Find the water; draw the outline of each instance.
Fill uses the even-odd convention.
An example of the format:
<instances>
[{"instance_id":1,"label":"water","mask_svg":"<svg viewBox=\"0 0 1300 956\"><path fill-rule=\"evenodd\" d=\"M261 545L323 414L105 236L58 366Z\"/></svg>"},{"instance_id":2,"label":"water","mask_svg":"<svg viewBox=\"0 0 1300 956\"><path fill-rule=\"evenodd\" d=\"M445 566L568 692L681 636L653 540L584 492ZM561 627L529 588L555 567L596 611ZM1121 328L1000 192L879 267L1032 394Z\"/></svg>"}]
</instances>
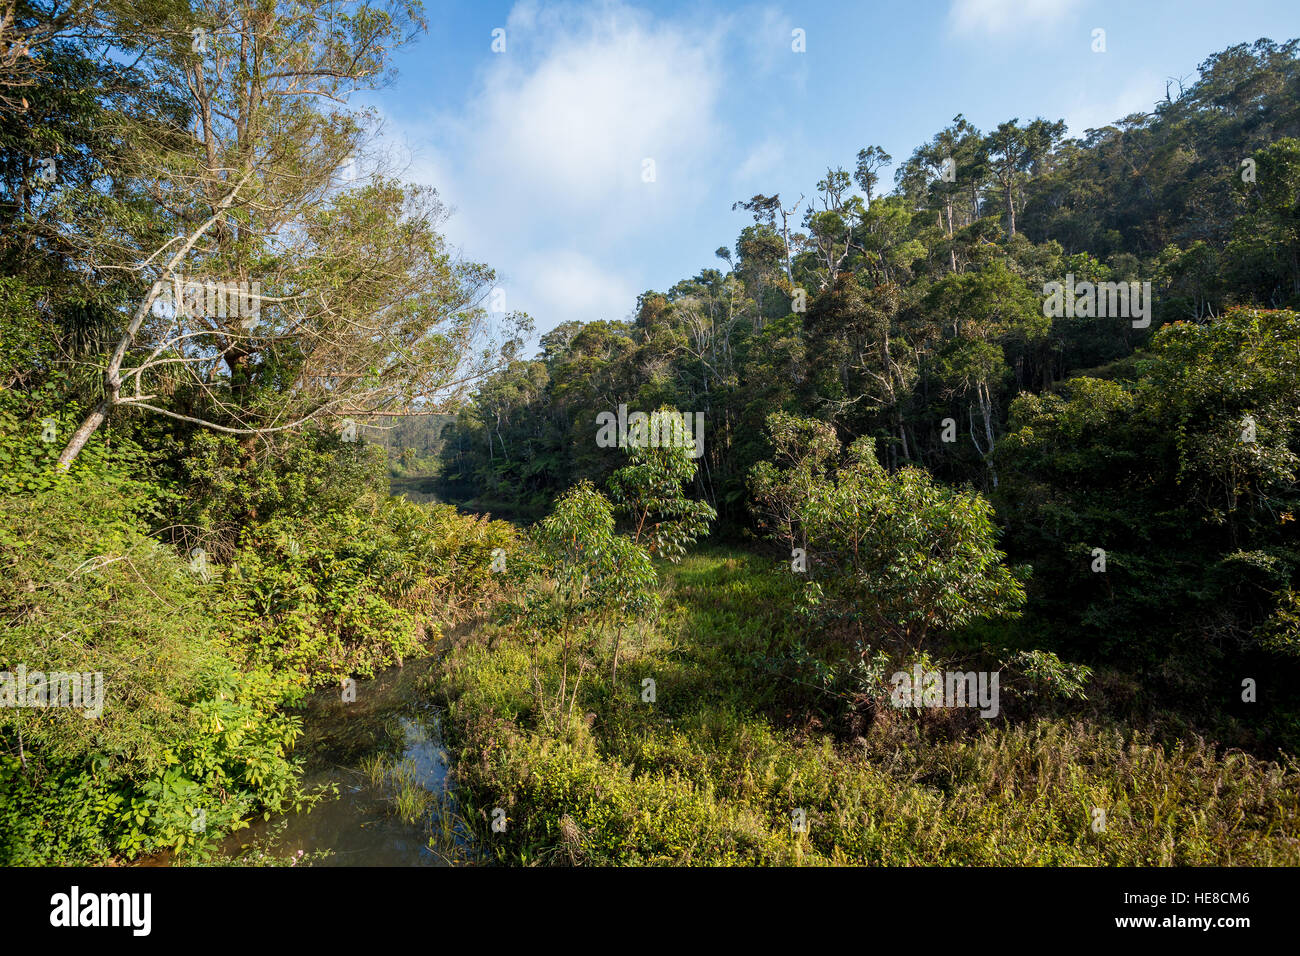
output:
<instances>
[{"instance_id":1,"label":"water","mask_svg":"<svg viewBox=\"0 0 1300 956\"><path fill-rule=\"evenodd\" d=\"M448 866L474 862L473 849L451 793L451 774L447 752L441 742L440 711L432 704L425 684L430 662L426 661L388 669L371 680L357 680L355 702L343 702L340 687L323 689L305 700L301 711L304 731L294 751L305 758L304 789L335 783L339 794L325 797L310 810L260 821L226 840L225 851L235 855L253 842L273 841L271 852L278 857L329 850L330 856L312 862L324 866ZM394 801L401 793L410 806L403 820ZM372 765L381 759L387 771L376 784Z\"/></svg>"}]
</instances>

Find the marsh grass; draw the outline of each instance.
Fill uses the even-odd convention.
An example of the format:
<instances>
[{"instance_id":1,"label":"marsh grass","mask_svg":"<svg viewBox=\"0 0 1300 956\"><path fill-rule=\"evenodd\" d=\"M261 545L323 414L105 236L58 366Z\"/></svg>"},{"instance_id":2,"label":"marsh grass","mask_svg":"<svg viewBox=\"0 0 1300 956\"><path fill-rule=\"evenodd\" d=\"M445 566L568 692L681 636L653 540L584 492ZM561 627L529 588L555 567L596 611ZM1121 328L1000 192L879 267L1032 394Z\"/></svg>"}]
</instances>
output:
<instances>
[{"instance_id":1,"label":"marsh grass","mask_svg":"<svg viewBox=\"0 0 1300 956\"><path fill-rule=\"evenodd\" d=\"M813 633L792 614L788 578L770 573L760 558L710 549L667 569L664 612L631 646L624 646L617 685L609 685L602 640L589 640L583 650L593 664L573 720L556 720L538 708L559 681L559 642L525 642L490 628L443 660L439 688L449 705L445 729L456 753L463 806L511 805L511 826L505 833L487 834L487 814L468 814L481 840L502 862L568 864L1296 865L1300 860L1300 769L1290 757L1274 763L1239 752L1222 753L1205 739L1162 740L1077 705L1057 712L1022 711L996 720L885 710L845 720L846 697L817 675L818 667L846 654L833 635ZM640 691L644 677L656 680L657 700L644 703ZM807 833L793 832L790 819L797 808L807 814ZM1093 832L1094 810L1105 810L1106 829Z\"/></svg>"},{"instance_id":2,"label":"marsh grass","mask_svg":"<svg viewBox=\"0 0 1300 956\"><path fill-rule=\"evenodd\" d=\"M378 787L383 785L388 768L391 763L390 759L382 754L368 754L361 758L359 765L360 770L372 786Z\"/></svg>"},{"instance_id":3,"label":"marsh grass","mask_svg":"<svg viewBox=\"0 0 1300 956\"><path fill-rule=\"evenodd\" d=\"M394 759L391 755L373 754L361 759L360 770L371 785L383 791L389 813L407 825L424 825L427 835L427 848L445 865L454 866L473 865L479 861L473 850L473 829L459 810L456 798L449 792L428 790L428 776L413 759Z\"/></svg>"},{"instance_id":4,"label":"marsh grass","mask_svg":"<svg viewBox=\"0 0 1300 956\"><path fill-rule=\"evenodd\" d=\"M393 765L388 772L388 783L394 790L391 801L395 813L404 823L413 824L426 818L435 800L435 795L425 787L426 774L422 773L414 761L404 760Z\"/></svg>"},{"instance_id":5,"label":"marsh grass","mask_svg":"<svg viewBox=\"0 0 1300 956\"><path fill-rule=\"evenodd\" d=\"M385 793L390 813L406 824L416 824L427 818L430 810L437 800L437 795L426 787L428 774L420 769L416 761L409 759L395 760L388 755L376 754L362 758L360 769L372 786L382 789Z\"/></svg>"},{"instance_id":6,"label":"marsh grass","mask_svg":"<svg viewBox=\"0 0 1300 956\"><path fill-rule=\"evenodd\" d=\"M474 864L478 860L471 851L472 830L468 822L458 810L455 798L449 793L441 793L433 801L430 819L430 836L427 844L430 851L448 865L462 866Z\"/></svg>"}]
</instances>

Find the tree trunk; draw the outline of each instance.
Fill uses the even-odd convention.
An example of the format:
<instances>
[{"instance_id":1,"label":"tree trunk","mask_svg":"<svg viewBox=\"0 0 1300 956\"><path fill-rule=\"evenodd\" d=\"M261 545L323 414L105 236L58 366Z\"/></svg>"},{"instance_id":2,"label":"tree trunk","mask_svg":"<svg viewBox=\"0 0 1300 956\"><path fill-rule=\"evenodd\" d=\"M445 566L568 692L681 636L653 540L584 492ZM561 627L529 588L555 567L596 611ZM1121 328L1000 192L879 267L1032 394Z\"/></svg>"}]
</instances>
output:
<instances>
[{"instance_id":1,"label":"tree trunk","mask_svg":"<svg viewBox=\"0 0 1300 956\"><path fill-rule=\"evenodd\" d=\"M616 684L616 677L621 638L623 628L620 626L616 633L613 650L613 657L611 677L611 685Z\"/></svg>"},{"instance_id":2,"label":"tree trunk","mask_svg":"<svg viewBox=\"0 0 1300 956\"><path fill-rule=\"evenodd\" d=\"M110 398L105 398L96 406L79 427L70 439L60 456L57 466L60 471L66 472L77 457L88 440L106 419L111 408Z\"/></svg>"},{"instance_id":3,"label":"tree trunk","mask_svg":"<svg viewBox=\"0 0 1300 956\"><path fill-rule=\"evenodd\" d=\"M566 630L564 634L562 661L562 677L557 712L563 706L565 698L567 695L567 676L570 640Z\"/></svg>"},{"instance_id":4,"label":"tree trunk","mask_svg":"<svg viewBox=\"0 0 1300 956\"><path fill-rule=\"evenodd\" d=\"M104 373L106 397L87 417L71 438L59 458L58 470L67 472L89 439L102 424L119 401L121 385L121 366L142 325L158 296L164 282L172 280L175 269L206 231L219 221L253 173L249 168L240 180L216 206L212 215L193 231L161 271L160 279L152 285L138 308L115 350Z\"/></svg>"},{"instance_id":5,"label":"tree trunk","mask_svg":"<svg viewBox=\"0 0 1300 956\"><path fill-rule=\"evenodd\" d=\"M956 266L955 251L955 247L953 244L953 205L951 195L948 195L946 203L947 235L950 247L950 264L951 272L955 274L957 270Z\"/></svg>"}]
</instances>

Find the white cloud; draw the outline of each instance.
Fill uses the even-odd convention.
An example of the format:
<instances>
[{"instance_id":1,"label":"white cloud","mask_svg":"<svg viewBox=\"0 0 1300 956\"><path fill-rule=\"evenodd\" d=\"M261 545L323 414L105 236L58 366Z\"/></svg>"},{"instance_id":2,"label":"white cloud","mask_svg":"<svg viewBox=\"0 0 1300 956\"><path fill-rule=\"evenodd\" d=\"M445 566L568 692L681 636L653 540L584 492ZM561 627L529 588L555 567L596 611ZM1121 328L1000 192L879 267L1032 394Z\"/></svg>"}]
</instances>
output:
<instances>
[{"instance_id":1,"label":"white cloud","mask_svg":"<svg viewBox=\"0 0 1300 956\"><path fill-rule=\"evenodd\" d=\"M728 141L723 111L723 42L734 25L727 19L700 22L660 19L619 2L540 6L527 0L516 5L506 20L506 53L487 55L480 81L463 108L449 115L406 118L402 129L411 147L410 180L431 184L456 211L446 228L449 239L469 256L497 266L512 308L530 312L540 332L568 319L624 318L635 306L635 295L656 283L628 252L667 235L672 224L704 202L713 181L730 174L716 162ZM643 160L654 160L655 181L643 181Z\"/></svg>"},{"instance_id":2,"label":"white cloud","mask_svg":"<svg viewBox=\"0 0 1300 956\"><path fill-rule=\"evenodd\" d=\"M779 169L785 158L784 144L780 140L768 139L760 144L749 153L734 173L737 183L747 184Z\"/></svg>"},{"instance_id":3,"label":"white cloud","mask_svg":"<svg viewBox=\"0 0 1300 956\"><path fill-rule=\"evenodd\" d=\"M792 31L801 25L780 9L768 6L759 8L749 7L733 12L731 22L735 39L743 50L747 69L765 75L777 72L788 74L792 66L801 67L807 63L807 54L796 54L792 49ZM815 33L810 39L806 34L808 23L804 22L801 27L805 30L805 43L816 43L819 39Z\"/></svg>"},{"instance_id":4,"label":"white cloud","mask_svg":"<svg viewBox=\"0 0 1300 956\"><path fill-rule=\"evenodd\" d=\"M565 248L527 256L520 262L518 271L521 276L519 294L530 302L539 313L545 313L554 325L571 318L621 320L634 310L637 293L641 291L631 279L602 267L585 254Z\"/></svg>"},{"instance_id":5,"label":"white cloud","mask_svg":"<svg viewBox=\"0 0 1300 956\"><path fill-rule=\"evenodd\" d=\"M1153 111L1156 101L1163 93L1163 85L1159 79L1152 75L1131 79L1115 96L1103 101L1090 101L1081 96L1070 109L1066 111L1065 118L1071 136L1082 137L1086 129L1103 127L1111 125L1133 113L1147 113Z\"/></svg>"},{"instance_id":6,"label":"white cloud","mask_svg":"<svg viewBox=\"0 0 1300 956\"><path fill-rule=\"evenodd\" d=\"M1029 26L1039 26L1063 19L1077 4L1079 0L954 0L949 12L949 26L955 32L982 31L988 33L1002 33Z\"/></svg>"},{"instance_id":7,"label":"white cloud","mask_svg":"<svg viewBox=\"0 0 1300 956\"><path fill-rule=\"evenodd\" d=\"M517 6L506 23L511 53L493 58L481 95L470 109L476 134L476 164L485 174L499 176L506 188L521 198L539 199L560 208L587 208L618 202L644 208L657 191L680 192L705 163L718 134L717 107L722 84L716 34L688 32L620 4L608 3L594 8ZM655 161L656 183L642 182L642 163L648 157ZM532 49L543 51L541 57L529 57Z\"/></svg>"}]
</instances>

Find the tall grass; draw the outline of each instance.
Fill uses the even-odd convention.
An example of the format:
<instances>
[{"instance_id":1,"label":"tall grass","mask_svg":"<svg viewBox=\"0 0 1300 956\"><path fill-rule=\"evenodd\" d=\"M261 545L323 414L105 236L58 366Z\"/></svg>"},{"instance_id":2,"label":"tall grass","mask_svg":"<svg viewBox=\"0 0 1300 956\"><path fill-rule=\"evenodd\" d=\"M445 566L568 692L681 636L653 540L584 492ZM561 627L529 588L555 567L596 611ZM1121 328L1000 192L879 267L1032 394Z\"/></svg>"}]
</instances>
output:
<instances>
[{"instance_id":1,"label":"tall grass","mask_svg":"<svg viewBox=\"0 0 1300 956\"><path fill-rule=\"evenodd\" d=\"M1143 731L1099 718L1026 712L1014 720L955 722L895 712L880 713L855 732L835 716L836 700L813 678L760 665L817 641L789 610L788 585L755 559L716 551L694 556L668 572L666 611L624 649L617 687L608 683L602 635L591 635L583 650L593 665L572 720L544 709L559 678L557 641L528 645L507 632L488 633L458 647L442 662L440 688L449 703L447 731L458 752L458 775L466 805L512 807L506 832L488 832L488 812L470 814L482 843L504 862L570 864L1296 865L1300 860L1300 769L1289 757L1272 763L1239 752L1222 753L1202 738L1160 742ZM644 678L656 681L655 703L641 699ZM797 810L807 819L806 833L794 829Z\"/></svg>"}]
</instances>

